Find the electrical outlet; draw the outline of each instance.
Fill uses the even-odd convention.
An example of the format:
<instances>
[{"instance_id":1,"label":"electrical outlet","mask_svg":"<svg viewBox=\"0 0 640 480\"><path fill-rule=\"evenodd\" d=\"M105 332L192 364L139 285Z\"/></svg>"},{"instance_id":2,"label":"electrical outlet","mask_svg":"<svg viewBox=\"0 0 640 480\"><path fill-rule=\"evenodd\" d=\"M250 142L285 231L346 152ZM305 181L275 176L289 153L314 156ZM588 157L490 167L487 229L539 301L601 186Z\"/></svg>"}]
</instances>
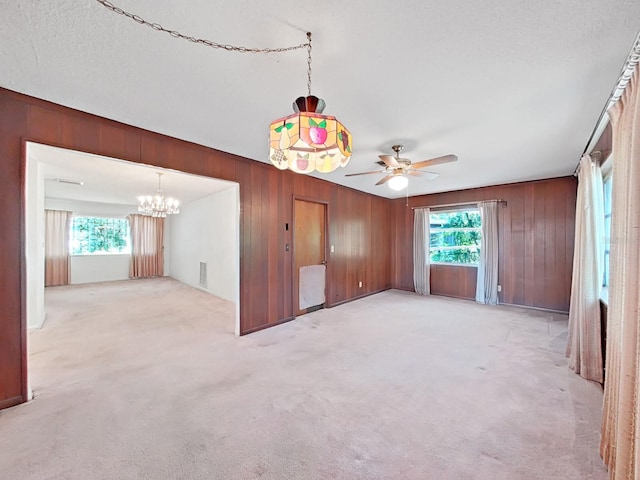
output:
<instances>
[{"instance_id":1,"label":"electrical outlet","mask_svg":"<svg viewBox=\"0 0 640 480\"><path fill-rule=\"evenodd\" d=\"M363 284L363 283L361 280L359 283L359 288L362 288Z\"/></svg>"},{"instance_id":2,"label":"electrical outlet","mask_svg":"<svg viewBox=\"0 0 640 480\"><path fill-rule=\"evenodd\" d=\"M502 286L500 285L497 286L497 291L500 292L502 291Z\"/></svg>"}]
</instances>

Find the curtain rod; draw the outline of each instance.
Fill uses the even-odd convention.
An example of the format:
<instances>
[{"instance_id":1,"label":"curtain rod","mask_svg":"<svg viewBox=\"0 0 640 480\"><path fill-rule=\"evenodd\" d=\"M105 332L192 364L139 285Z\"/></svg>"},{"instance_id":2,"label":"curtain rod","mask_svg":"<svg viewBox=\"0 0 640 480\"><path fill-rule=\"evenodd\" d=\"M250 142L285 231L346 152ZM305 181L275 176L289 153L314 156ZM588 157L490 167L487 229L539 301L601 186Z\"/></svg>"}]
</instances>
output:
<instances>
[{"instance_id":1,"label":"curtain rod","mask_svg":"<svg viewBox=\"0 0 640 480\"><path fill-rule=\"evenodd\" d=\"M599 130L601 134L606 124L605 119L608 109L617 102L622 95L629 82L636 67L640 61L640 32L638 32L636 39L619 75L616 83L608 98L606 103L599 116L595 126L590 136L583 152L583 155L587 153Z\"/></svg>"},{"instance_id":2,"label":"curtain rod","mask_svg":"<svg viewBox=\"0 0 640 480\"><path fill-rule=\"evenodd\" d=\"M594 150L596 151L592 151L589 155L593 161L599 162L601 160L605 160L603 159L602 158L602 151L598 150ZM581 163L578 163L573 175L574 177L578 177L579 173L581 169ZM581 157L582 160L582 158L585 154L584 153Z\"/></svg>"},{"instance_id":3,"label":"curtain rod","mask_svg":"<svg viewBox=\"0 0 640 480\"><path fill-rule=\"evenodd\" d=\"M507 201L500 199L495 199L491 200L486 200L478 201L464 202L445 204L437 205L417 206L411 207L412 210L426 208L434 209L435 208L441 208L462 206L475 205L481 202L489 202L494 201L498 203L503 205L503 207L507 207Z\"/></svg>"}]
</instances>

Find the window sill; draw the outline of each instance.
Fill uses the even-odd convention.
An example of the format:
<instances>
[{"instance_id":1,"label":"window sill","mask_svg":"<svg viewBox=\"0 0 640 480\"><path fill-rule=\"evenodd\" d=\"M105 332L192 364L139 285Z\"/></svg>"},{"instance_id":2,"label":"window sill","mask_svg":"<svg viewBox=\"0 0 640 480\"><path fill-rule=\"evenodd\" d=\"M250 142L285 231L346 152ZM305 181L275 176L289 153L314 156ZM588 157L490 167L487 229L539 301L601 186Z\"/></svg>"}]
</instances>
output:
<instances>
[{"instance_id":1,"label":"window sill","mask_svg":"<svg viewBox=\"0 0 640 480\"><path fill-rule=\"evenodd\" d=\"M457 263L449 262L431 262L430 265L441 266L451 266L468 267L472 267L477 268L478 264Z\"/></svg>"},{"instance_id":2,"label":"window sill","mask_svg":"<svg viewBox=\"0 0 640 480\"><path fill-rule=\"evenodd\" d=\"M80 258L101 257L125 256L129 256L132 254L130 253L94 253L92 254L74 254L70 255L70 257L75 258Z\"/></svg>"}]
</instances>

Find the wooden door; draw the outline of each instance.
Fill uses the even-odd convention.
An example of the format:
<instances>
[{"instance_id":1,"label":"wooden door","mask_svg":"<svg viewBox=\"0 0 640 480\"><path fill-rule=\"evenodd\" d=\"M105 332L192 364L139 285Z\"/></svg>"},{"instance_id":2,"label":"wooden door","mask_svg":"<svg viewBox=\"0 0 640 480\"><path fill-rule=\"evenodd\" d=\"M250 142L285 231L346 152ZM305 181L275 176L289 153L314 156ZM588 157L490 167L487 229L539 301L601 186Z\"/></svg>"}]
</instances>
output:
<instances>
[{"instance_id":1,"label":"wooden door","mask_svg":"<svg viewBox=\"0 0 640 480\"><path fill-rule=\"evenodd\" d=\"M294 199L294 232L293 245L294 249L293 276L294 283L293 288L293 310L297 316L324 305L325 280L320 286L318 281L312 282L312 286L316 291L312 293L311 298L316 299L317 305L309 305L305 302L301 304L300 293L301 268L315 266L315 269L305 268L302 275L308 275L312 269L312 275L317 275L326 265L326 204L303 200ZM302 289L308 288L310 284L307 280Z\"/></svg>"}]
</instances>

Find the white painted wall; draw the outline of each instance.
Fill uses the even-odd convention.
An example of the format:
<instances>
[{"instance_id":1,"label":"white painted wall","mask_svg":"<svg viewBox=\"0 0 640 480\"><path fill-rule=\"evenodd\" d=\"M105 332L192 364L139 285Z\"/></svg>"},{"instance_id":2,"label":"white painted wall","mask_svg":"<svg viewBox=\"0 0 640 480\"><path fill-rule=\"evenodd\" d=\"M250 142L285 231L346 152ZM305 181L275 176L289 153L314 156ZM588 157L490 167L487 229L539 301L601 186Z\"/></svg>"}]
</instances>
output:
<instances>
[{"instance_id":1,"label":"white painted wall","mask_svg":"<svg viewBox=\"0 0 640 480\"><path fill-rule=\"evenodd\" d=\"M124 280L128 280L130 258L130 254L110 254L108 255L80 255L72 256L70 261L71 275L71 285L78 284Z\"/></svg>"},{"instance_id":2,"label":"white painted wall","mask_svg":"<svg viewBox=\"0 0 640 480\"><path fill-rule=\"evenodd\" d=\"M71 284L78 284L122 280L128 280L130 254L110 254L108 255L76 255L71 257ZM45 202L46 208L72 211L75 214L85 216L112 217L125 217L129 214L137 212L137 205L110 204L93 202L88 202L72 200L46 198ZM170 255L167 247L170 233L167 229L168 222L165 222L165 276L170 274Z\"/></svg>"},{"instance_id":3,"label":"white painted wall","mask_svg":"<svg viewBox=\"0 0 640 480\"><path fill-rule=\"evenodd\" d=\"M45 318L44 293L44 283L45 279L44 264L45 222L44 173L39 162L30 160L27 152L26 177L26 194L25 243L27 298L26 311L28 328L40 328Z\"/></svg>"},{"instance_id":4,"label":"white painted wall","mask_svg":"<svg viewBox=\"0 0 640 480\"><path fill-rule=\"evenodd\" d=\"M171 217L171 276L186 284L209 292L217 296L235 302L239 306L239 196L238 185L232 187L199 200L180 206L181 214ZM200 261L207 263L207 288L199 286Z\"/></svg>"}]
</instances>

